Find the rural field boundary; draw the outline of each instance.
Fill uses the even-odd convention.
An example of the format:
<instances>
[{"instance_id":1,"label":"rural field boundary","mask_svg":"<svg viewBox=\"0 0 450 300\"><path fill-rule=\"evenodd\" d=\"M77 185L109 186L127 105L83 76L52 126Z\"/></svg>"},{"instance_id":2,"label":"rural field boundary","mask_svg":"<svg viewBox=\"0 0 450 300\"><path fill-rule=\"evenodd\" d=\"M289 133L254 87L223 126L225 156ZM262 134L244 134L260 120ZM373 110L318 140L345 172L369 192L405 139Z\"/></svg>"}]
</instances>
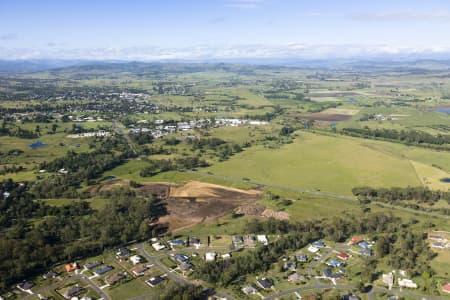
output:
<instances>
[{"instance_id":1,"label":"rural field boundary","mask_svg":"<svg viewBox=\"0 0 450 300\"><path fill-rule=\"evenodd\" d=\"M313 195L320 196L331 199L339 199L352 201L357 202L358 198L354 196L342 195L338 194L319 191L315 191L302 188L266 183L252 180L248 180L243 178L238 178L227 176L214 174L205 172L195 171L190 170L186 172L201 175L207 177L221 179L233 182L237 182L244 183L253 184L257 186L275 188L283 190L298 192L300 193ZM450 216L435 213L413 209L372 200L372 203L385 208L395 209L400 210L414 214L418 214L447 219L450 219Z\"/></svg>"}]
</instances>

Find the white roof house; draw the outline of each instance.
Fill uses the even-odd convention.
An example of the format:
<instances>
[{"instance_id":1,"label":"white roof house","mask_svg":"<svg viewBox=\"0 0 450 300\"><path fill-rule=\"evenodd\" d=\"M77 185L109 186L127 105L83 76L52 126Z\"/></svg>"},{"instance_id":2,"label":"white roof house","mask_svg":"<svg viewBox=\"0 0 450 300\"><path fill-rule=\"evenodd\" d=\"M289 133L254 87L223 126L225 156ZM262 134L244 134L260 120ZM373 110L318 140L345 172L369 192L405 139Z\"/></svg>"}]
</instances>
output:
<instances>
[{"instance_id":1,"label":"white roof house","mask_svg":"<svg viewBox=\"0 0 450 300\"><path fill-rule=\"evenodd\" d=\"M413 289L417 288L417 284L412 281L413 280L407 279L398 279L398 284L400 287L415 288Z\"/></svg>"},{"instance_id":2,"label":"white roof house","mask_svg":"<svg viewBox=\"0 0 450 300\"><path fill-rule=\"evenodd\" d=\"M156 251L159 251L164 249L166 247L159 242L155 242L157 243L153 243L152 246Z\"/></svg>"},{"instance_id":3,"label":"white roof house","mask_svg":"<svg viewBox=\"0 0 450 300\"><path fill-rule=\"evenodd\" d=\"M208 261L215 261L217 254L214 252L207 252L205 255L205 260Z\"/></svg>"},{"instance_id":4,"label":"white roof house","mask_svg":"<svg viewBox=\"0 0 450 300\"><path fill-rule=\"evenodd\" d=\"M266 235L257 235L257 238L258 242L259 242L265 245L268 245L268 240Z\"/></svg>"},{"instance_id":5,"label":"white roof house","mask_svg":"<svg viewBox=\"0 0 450 300\"><path fill-rule=\"evenodd\" d=\"M320 249L316 247L311 245L311 246L308 247L308 251L313 253L317 253Z\"/></svg>"},{"instance_id":6,"label":"white roof house","mask_svg":"<svg viewBox=\"0 0 450 300\"><path fill-rule=\"evenodd\" d=\"M130 259L131 262L136 265L137 264L141 262L142 260L142 258L138 255L133 255L135 256L131 256Z\"/></svg>"}]
</instances>

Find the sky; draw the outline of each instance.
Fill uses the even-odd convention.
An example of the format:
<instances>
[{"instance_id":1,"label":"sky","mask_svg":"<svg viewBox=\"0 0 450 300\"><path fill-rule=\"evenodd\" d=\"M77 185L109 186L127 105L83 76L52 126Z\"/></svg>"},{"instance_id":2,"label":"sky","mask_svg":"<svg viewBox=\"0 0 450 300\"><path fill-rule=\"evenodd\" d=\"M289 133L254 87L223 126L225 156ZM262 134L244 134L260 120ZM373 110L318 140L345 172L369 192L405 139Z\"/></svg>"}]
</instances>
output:
<instances>
[{"instance_id":1,"label":"sky","mask_svg":"<svg viewBox=\"0 0 450 300\"><path fill-rule=\"evenodd\" d=\"M0 59L90 59L107 60L221 59L242 58L297 58L312 59L365 57L389 55L432 56L450 57L450 1L444 0L224 0L40 0L0 0Z\"/></svg>"}]
</instances>

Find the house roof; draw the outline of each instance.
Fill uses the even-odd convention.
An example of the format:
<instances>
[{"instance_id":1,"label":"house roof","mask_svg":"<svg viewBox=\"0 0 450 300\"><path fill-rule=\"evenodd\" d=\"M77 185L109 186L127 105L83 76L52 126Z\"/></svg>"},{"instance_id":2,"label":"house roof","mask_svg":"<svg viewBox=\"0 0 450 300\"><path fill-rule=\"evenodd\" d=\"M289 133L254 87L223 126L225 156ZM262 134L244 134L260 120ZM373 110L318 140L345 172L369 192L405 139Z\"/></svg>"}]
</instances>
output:
<instances>
[{"instance_id":1,"label":"house roof","mask_svg":"<svg viewBox=\"0 0 450 300\"><path fill-rule=\"evenodd\" d=\"M351 244L355 244L363 241L364 239L360 237L352 237L350 241Z\"/></svg>"},{"instance_id":2,"label":"house roof","mask_svg":"<svg viewBox=\"0 0 450 300\"><path fill-rule=\"evenodd\" d=\"M150 278L147 282L149 285L154 286L162 282L163 280L164 282L164 278L160 276L155 276L157 277Z\"/></svg>"},{"instance_id":3,"label":"house roof","mask_svg":"<svg viewBox=\"0 0 450 300\"><path fill-rule=\"evenodd\" d=\"M180 262L185 262L189 260L189 257L183 254L176 254L172 256L173 259Z\"/></svg>"},{"instance_id":4,"label":"house roof","mask_svg":"<svg viewBox=\"0 0 450 300\"><path fill-rule=\"evenodd\" d=\"M262 288L267 289L271 288L272 287L272 283L269 279L265 278L260 278L262 279L257 280L257 282Z\"/></svg>"},{"instance_id":5,"label":"house roof","mask_svg":"<svg viewBox=\"0 0 450 300\"><path fill-rule=\"evenodd\" d=\"M105 274L107 272L113 269L113 267L108 265L106 266L104 266L99 268L95 270L94 269L94 273L98 274L99 275Z\"/></svg>"},{"instance_id":6,"label":"house roof","mask_svg":"<svg viewBox=\"0 0 450 300\"><path fill-rule=\"evenodd\" d=\"M112 275L111 275L106 278L105 281L107 284L112 285L119 281L120 280L126 276L122 273L117 273Z\"/></svg>"},{"instance_id":7,"label":"house roof","mask_svg":"<svg viewBox=\"0 0 450 300\"><path fill-rule=\"evenodd\" d=\"M254 286L249 285L244 287L243 286L242 290L246 295L253 294L257 292L256 288L252 287Z\"/></svg>"},{"instance_id":8,"label":"house roof","mask_svg":"<svg viewBox=\"0 0 450 300\"><path fill-rule=\"evenodd\" d=\"M117 256L125 256L129 254L130 254L130 250L126 248L120 248L117 253Z\"/></svg>"},{"instance_id":9,"label":"house roof","mask_svg":"<svg viewBox=\"0 0 450 300\"><path fill-rule=\"evenodd\" d=\"M145 272L148 268L144 265L138 265L134 267L131 269L131 273L132 272L136 274L139 274Z\"/></svg>"},{"instance_id":10,"label":"house roof","mask_svg":"<svg viewBox=\"0 0 450 300\"><path fill-rule=\"evenodd\" d=\"M70 264L66 264L65 268L67 272L70 272L76 270L78 267L76 263L68 263Z\"/></svg>"},{"instance_id":11,"label":"house roof","mask_svg":"<svg viewBox=\"0 0 450 300\"><path fill-rule=\"evenodd\" d=\"M447 293L450 293L450 282L448 283L447 283L442 286L442 290Z\"/></svg>"},{"instance_id":12,"label":"house roof","mask_svg":"<svg viewBox=\"0 0 450 300\"><path fill-rule=\"evenodd\" d=\"M20 288L24 290L28 290L32 288L34 285L34 284L28 281L26 281L21 283L17 286Z\"/></svg>"},{"instance_id":13,"label":"house roof","mask_svg":"<svg viewBox=\"0 0 450 300\"><path fill-rule=\"evenodd\" d=\"M83 266L87 269L91 269L100 265L102 263L99 261L95 261L87 263Z\"/></svg>"}]
</instances>

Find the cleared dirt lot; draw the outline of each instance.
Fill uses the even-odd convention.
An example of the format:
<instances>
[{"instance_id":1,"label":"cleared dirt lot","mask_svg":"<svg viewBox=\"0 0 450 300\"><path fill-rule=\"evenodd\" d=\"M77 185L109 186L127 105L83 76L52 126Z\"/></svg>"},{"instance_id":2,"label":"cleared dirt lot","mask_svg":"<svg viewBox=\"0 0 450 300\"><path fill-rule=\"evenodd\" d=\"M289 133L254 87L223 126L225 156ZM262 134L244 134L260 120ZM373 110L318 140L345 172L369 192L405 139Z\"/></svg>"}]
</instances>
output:
<instances>
[{"instance_id":1,"label":"cleared dirt lot","mask_svg":"<svg viewBox=\"0 0 450 300\"><path fill-rule=\"evenodd\" d=\"M168 215L160 218L160 222L168 226L170 231L185 228L199 223L211 221L216 219L243 205L255 205L257 200L262 196L262 192L257 190L242 190L196 181L192 181L180 186L176 186L170 185L169 196L164 201L167 205Z\"/></svg>"}]
</instances>

